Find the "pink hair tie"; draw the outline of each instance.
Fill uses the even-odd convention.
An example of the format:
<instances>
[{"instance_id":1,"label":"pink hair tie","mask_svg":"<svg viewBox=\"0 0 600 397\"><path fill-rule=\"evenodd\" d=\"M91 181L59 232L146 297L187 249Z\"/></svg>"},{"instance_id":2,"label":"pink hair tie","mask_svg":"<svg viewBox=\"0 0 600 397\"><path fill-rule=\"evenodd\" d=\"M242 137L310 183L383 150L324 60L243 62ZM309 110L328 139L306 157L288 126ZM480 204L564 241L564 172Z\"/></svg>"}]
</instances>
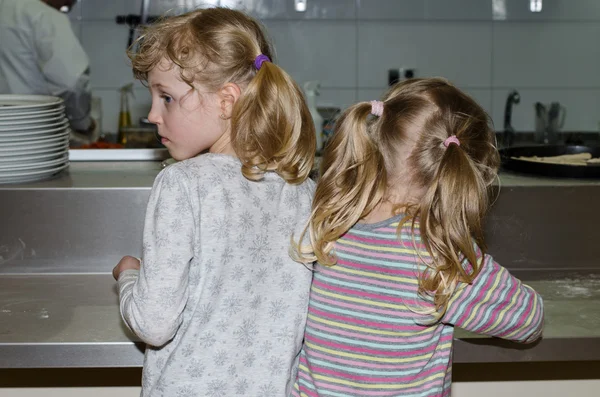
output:
<instances>
[{"instance_id":1,"label":"pink hair tie","mask_svg":"<svg viewBox=\"0 0 600 397\"><path fill-rule=\"evenodd\" d=\"M370 101L371 105L371 114L375 116L380 117L382 116L384 107L384 103L382 101L372 100L374 101Z\"/></svg>"},{"instance_id":2,"label":"pink hair tie","mask_svg":"<svg viewBox=\"0 0 600 397\"><path fill-rule=\"evenodd\" d=\"M460 146L460 142L456 135L451 135L444 141L444 145L446 148L451 144L453 143L459 146Z\"/></svg>"}]
</instances>

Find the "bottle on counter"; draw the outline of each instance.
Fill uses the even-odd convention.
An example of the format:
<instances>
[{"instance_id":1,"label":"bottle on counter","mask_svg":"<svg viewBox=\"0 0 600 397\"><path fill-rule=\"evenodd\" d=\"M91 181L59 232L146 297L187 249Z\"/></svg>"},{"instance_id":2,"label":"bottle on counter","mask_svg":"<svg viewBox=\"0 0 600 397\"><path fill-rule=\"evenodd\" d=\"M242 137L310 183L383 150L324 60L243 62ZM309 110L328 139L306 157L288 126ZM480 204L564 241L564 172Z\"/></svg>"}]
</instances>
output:
<instances>
[{"instance_id":1,"label":"bottle on counter","mask_svg":"<svg viewBox=\"0 0 600 397\"><path fill-rule=\"evenodd\" d=\"M119 121L117 139L117 143L123 145L127 145L127 138L126 129L132 126L131 116L129 104L129 95L133 95L133 83L129 83L120 88L120 106Z\"/></svg>"},{"instance_id":2,"label":"bottle on counter","mask_svg":"<svg viewBox=\"0 0 600 397\"><path fill-rule=\"evenodd\" d=\"M323 148L323 118L320 114L317 108L317 103L316 97L321 94L319 91L320 87L320 81L309 81L304 84L304 90L309 111L312 117L315 129L316 139L316 150L318 154Z\"/></svg>"},{"instance_id":3,"label":"bottle on counter","mask_svg":"<svg viewBox=\"0 0 600 397\"><path fill-rule=\"evenodd\" d=\"M92 142L93 142L99 139L101 140L105 140L104 133L102 127L102 98L93 96L91 103L91 110L90 117L94 120L95 124L94 130L92 134Z\"/></svg>"}]
</instances>

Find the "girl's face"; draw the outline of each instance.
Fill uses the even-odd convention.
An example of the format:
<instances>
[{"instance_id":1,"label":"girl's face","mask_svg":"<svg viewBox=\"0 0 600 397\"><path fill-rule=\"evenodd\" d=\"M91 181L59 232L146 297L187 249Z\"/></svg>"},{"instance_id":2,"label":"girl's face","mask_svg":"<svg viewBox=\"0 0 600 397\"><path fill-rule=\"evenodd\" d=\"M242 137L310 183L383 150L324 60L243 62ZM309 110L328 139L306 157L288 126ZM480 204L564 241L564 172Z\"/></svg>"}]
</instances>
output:
<instances>
[{"instance_id":1,"label":"girl's face","mask_svg":"<svg viewBox=\"0 0 600 397\"><path fill-rule=\"evenodd\" d=\"M148 73L148 81L152 98L152 106L148 116L149 121L157 125L161 141L175 160L182 160L193 157L206 150L219 153L234 154L229 138L229 121L221 118L222 111L219 96L213 93L200 93L197 85L192 88L180 78L180 69L175 65L164 60Z\"/></svg>"}]
</instances>

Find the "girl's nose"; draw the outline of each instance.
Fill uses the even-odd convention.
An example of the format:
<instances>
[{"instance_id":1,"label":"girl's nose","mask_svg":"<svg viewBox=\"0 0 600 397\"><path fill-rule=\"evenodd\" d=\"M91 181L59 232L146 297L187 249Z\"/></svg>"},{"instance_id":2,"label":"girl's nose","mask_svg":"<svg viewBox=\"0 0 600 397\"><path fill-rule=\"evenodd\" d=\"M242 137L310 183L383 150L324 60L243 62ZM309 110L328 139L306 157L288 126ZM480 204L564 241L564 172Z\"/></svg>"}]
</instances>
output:
<instances>
[{"instance_id":1,"label":"girl's nose","mask_svg":"<svg viewBox=\"0 0 600 397\"><path fill-rule=\"evenodd\" d=\"M160 118L160 113L155 110L153 105L153 107L150 110L149 114L148 115L148 120L150 123L157 124L161 124L162 120L161 116Z\"/></svg>"}]
</instances>

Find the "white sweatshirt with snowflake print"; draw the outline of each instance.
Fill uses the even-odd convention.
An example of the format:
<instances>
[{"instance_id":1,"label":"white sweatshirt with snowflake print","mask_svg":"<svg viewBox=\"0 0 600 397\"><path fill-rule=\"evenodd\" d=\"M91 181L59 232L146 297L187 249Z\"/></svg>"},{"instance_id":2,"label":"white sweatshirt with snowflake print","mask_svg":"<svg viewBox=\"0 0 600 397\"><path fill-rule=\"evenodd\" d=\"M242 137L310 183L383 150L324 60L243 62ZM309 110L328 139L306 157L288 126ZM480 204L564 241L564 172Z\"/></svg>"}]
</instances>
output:
<instances>
[{"instance_id":1,"label":"white sweatshirt with snowflake print","mask_svg":"<svg viewBox=\"0 0 600 397\"><path fill-rule=\"evenodd\" d=\"M145 355L142 386L142 397L241 396L279 397L288 395L293 384L306 318L311 271L289 258L290 238L299 236L307 221L315 185L310 179L299 185L290 185L275 173L269 172L258 182L249 181L242 174L239 160L228 155L206 154L168 166L157 176L149 200L144 227L141 271L129 270L122 273L118 282L122 317L133 332L148 345Z\"/></svg>"}]
</instances>

